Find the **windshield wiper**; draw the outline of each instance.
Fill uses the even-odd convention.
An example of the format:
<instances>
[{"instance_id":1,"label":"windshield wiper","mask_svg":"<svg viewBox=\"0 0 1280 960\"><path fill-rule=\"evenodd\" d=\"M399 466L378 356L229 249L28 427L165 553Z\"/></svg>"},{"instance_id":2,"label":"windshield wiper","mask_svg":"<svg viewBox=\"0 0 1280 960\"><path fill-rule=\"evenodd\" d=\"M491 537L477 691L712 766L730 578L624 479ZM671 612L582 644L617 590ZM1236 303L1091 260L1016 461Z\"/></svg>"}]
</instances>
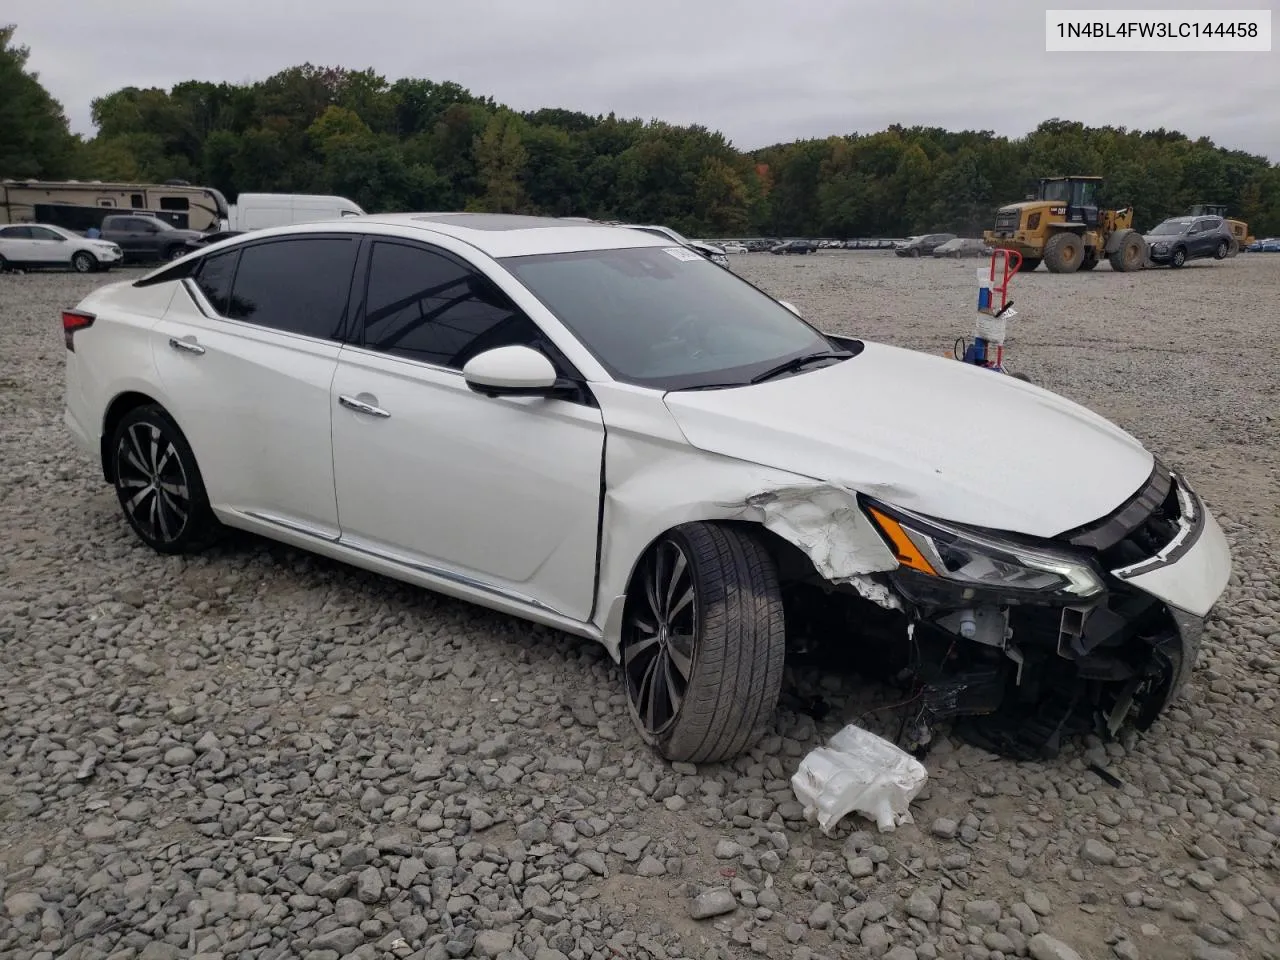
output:
<instances>
[{"instance_id":1,"label":"windshield wiper","mask_svg":"<svg viewBox=\"0 0 1280 960\"><path fill-rule=\"evenodd\" d=\"M823 352L808 354L788 360L775 366L752 378L749 382L753 384L763 382L781 374L798 370L809 364L822 360L833 359L846 359L854 355L848 351L827 351Z\"/></svg>"}]
</instances>

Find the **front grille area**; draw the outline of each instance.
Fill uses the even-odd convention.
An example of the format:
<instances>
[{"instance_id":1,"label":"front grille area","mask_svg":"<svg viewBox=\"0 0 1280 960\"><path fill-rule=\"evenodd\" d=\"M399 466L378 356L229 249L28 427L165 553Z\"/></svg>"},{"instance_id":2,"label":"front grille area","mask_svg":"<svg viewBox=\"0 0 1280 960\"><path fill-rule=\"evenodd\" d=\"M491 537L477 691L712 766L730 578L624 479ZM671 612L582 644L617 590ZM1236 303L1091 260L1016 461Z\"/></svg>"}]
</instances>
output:
<instances>
[{"instance_id":1,"label":"front grille area","mask_svg":"<svg viewBox=\"0 0 1280 960\"><path fill-rule=\"evenodd\" d=\"M1020 220L1020 215L1019 211L1011 211L1007 212L1000 212L996 214L994 229L999 230L1012 231L1018 228Z\"/></svg>"},{"instance_id":2,"label":"front grille area","mask_svg":"<svg viewBox=\"0 0 1280 960\"><path fill-rule=\"evenodd\" d=\"M1178 492L1178 482L1164 465L1157 460L1150 476L1140 489L1116 510L1104 518L1062 534L1058 539L1076 546L1098 551L1098 558L1104 569L1118 569L1152 557L1171 542L1178 531L1182 513Z\"/></svg>"}]
</instances>

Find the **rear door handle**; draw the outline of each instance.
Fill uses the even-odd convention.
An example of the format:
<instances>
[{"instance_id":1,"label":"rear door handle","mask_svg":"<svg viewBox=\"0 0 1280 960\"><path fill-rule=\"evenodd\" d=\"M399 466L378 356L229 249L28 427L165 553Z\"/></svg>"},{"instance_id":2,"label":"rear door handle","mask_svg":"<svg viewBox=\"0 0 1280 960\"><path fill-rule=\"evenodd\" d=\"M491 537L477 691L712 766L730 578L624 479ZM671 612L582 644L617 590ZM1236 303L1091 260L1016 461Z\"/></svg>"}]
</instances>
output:
<instances>
[{"instance_id":1,"label":"rear door handle","mask_svg":"<svg viewBox=\"0 0 1280 960\"><path fill-rule=\"evenodd\" d=\"M193 340L180 339L171 337L168 342L170 347L179 350L201 355L205 353L205 348L197 343Z\"/></svg>"},{"instance_id":2,"label":"rear door handle","mask_svg":"<svg viewBox=\"0 0 1280 960\"><path fill-rule=\"evenodd\" d=\"M382 418L388 418L392 415L387 411L381 408L347 395L340 395L339 400L340 404L359 413Z\"/></svg>"}]
</instances>

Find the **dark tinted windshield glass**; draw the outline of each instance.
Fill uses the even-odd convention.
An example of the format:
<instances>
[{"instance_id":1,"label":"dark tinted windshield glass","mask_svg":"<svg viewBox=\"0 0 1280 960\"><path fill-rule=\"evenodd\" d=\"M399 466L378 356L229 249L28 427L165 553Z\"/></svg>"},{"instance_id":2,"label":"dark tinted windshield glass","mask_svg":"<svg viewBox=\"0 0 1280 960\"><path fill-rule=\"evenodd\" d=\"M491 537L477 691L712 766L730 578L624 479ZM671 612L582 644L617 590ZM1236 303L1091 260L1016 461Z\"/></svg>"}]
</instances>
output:
<instances>
[{"instance_id":1,"label":"dark tinted windshield glass","mask_svg":"<svg viewBox=\"0 0 1280 960\"><path fill-rule=\"evenodd\" d=\"M786 359L835 349L825 337L758 289L687 248L648 247L510 258L501 262L555 314L616 379L666 389L744 381Z\"/></svg>"}]
</instances>

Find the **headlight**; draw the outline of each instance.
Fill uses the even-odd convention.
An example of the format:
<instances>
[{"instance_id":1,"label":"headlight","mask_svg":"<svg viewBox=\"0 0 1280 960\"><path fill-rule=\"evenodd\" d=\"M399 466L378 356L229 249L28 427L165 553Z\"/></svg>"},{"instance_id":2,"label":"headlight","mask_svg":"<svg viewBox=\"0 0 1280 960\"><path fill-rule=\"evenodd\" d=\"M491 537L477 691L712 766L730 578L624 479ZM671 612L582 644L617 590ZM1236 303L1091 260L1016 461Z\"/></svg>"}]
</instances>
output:
<instances>
[{"instance_id":1,"label":"headlight","mask_svg":"<svg viewBox=\"0 0 1280 960\"><path fill-rule=\"evenodd\" d=\"M1162 251L1167 249L1168 245L1166 242L1158 242L1153 245L1153 250L1158 251Z\"/></svg>"},{"instance_id":2,"label":"headlight","mask_svg":"<svg viewBox=\"0 0 1280 960\"><path fill-rule=\"evenodd\" d=\"M1104 585L1089 564L1069 554L991 538L903 510L867 503L866 509L892 548L902 566L930 576L981 589L1032 594L1064 594L1081 598L1094 596L1104 590Z\"/></svg>"}]
</instances>

